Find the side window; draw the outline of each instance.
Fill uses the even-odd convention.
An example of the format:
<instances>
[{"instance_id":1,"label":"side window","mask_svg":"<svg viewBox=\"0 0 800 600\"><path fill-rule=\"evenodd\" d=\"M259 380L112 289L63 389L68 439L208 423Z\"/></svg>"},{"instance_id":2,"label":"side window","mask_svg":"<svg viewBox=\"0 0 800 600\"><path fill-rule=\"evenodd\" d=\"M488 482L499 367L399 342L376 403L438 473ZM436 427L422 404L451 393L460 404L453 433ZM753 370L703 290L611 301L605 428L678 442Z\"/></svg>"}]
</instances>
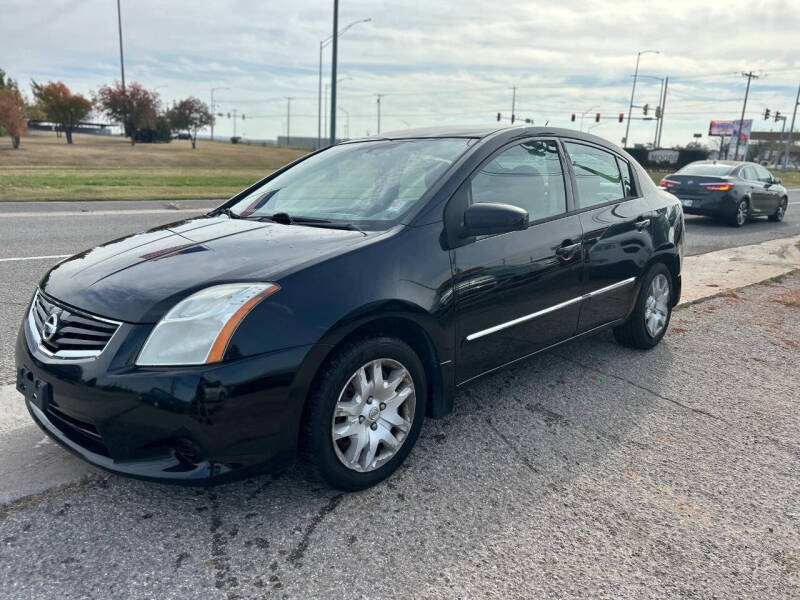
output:
<instances>
[{"instance_id":1,"label":"side window","mask_svg":"<svg viewBox=\"0 0 800 600\"><path fill-rule=\"evenodd\" d=\"M634 183L631 167L629 163L621 158L617 157L618 166L622 177L623 188L625 197L634 197L637 195Z\"/></svg>"},{"instance_id":2,"label":"side window","mask_svg":"<svg viewBox=\"0 0 800 600\"><path fill-rule=\"evenodd\" d=\"M743 178L750 181L758 181L758 176L756 170L751 166L747 166L743 168L742 173Z\"/></svg>"},{"instance_id":3,"label":"side window","mask_svg":"<svg viewBox=\"0 0 800 600\"><path fill-rule=\"evenodd\" d=\"M762 166L758 165L754 167L756 171L759 181L766 183L770 183L772 181L772 177L770 173Z\"/></svg>"},{"instance_id":4,"label":"side window","mask_svg":"<svg viewBox=\"0 0 800 600\"><path fill-rule=\"evenodd\" d=\"M471 181L471 199L473 203L506 203L525 209L529 214L530 222L558 215L566 212L566 201L564 175L556 143L548 140L526 142L513 146L503 151L481 167Z\"/></svg>"},{"instance_id":5,"label":"side window","mask_svg":"<svg viewBox=\"0 0 800 600\"><path fill-rule=\"evenodd\" d=\"M577 206L583 208L619 199L625 197L622 180L616 158L613 154L597 148L581 144L566 142L565 146L569 155L575 174L578 190Z\"/></svg>"}]
</instances>

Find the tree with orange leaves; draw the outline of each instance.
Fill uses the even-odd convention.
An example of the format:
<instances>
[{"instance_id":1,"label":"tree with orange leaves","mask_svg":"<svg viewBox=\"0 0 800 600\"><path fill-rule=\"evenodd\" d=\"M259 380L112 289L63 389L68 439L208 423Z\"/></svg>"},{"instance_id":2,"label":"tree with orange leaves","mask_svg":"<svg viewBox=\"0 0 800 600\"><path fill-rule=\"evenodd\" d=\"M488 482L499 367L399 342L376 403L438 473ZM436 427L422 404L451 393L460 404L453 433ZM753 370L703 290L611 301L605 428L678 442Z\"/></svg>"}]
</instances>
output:
<instances>
[{"instance_id":1,"label":"tree with orange leaves","mask_svg":"<svg viewBox=\"0 0 800 600\"><path fill-rule=\"evenodd\" d=\"M25 108L25 103L19 91L14 88L0 88L0 128L11 137L13 149L18 149L20 144L20 137L26 130Z\"/></svg>"},{"instance_id":2,"label":"tree with orange leaves","mask_svg":"<svg viewBox=\"0 0 800 600\"><path fill-rule=\"evenodd\" d=\"M32 91L38 105L49 120L58 124L65 134L68 144L72 144L72 132L75 127L89 112L92 106L92 102L80 94L73 94L63 82L50 82L45 85L32 81Z\"/></svg>"}]
</instances>

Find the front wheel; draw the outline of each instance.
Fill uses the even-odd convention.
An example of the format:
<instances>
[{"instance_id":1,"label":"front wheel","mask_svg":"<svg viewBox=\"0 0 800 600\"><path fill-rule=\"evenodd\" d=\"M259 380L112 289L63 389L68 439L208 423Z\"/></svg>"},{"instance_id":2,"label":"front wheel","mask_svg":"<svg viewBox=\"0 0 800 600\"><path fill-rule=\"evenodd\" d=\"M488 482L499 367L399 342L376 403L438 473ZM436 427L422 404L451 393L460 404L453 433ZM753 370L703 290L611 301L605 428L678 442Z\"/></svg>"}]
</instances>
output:
<instances>
[{"instance_id":1,"label":"front wheel","mask_svg":"<svg viewBox=\"0 0 800 600\"><path fill-rule=\"evenodd\" d=\"M318 475L334 487L347 491L357 491L374 485L393 473L410 452L420 432L426 409L427 389L424 367L413 349L399 339L383 337L358 340L343 347L323 369L304 415L303 448L306 457Z\"/></svg>"},{"instance_id":2,"label":"front wheel","mask_svg":"<svg viewBox=\"0 0 800 600\"><path fill-rule=\"evenodd\" d=\"M784 197L780 201L775 213L774 213L768 217L770 221L776 222L780 222L783 220L788 204L788 198Z\"/></svg>"},{"instance_id":3,"label":"front wheel","mask_svg":"<svg viewBox=\"0 0 800 600\"><path fill-rule=\"evenodd\" d=\"M622 325L614 328L614 336L621 345L634 348L645 349L652 348L660 342L667 330L671 315L672 305L672 282L671 275L667 267L662 263L655 263L643 278L641 287L634 310L626 322Z\"/></svg>"}]
</instances>

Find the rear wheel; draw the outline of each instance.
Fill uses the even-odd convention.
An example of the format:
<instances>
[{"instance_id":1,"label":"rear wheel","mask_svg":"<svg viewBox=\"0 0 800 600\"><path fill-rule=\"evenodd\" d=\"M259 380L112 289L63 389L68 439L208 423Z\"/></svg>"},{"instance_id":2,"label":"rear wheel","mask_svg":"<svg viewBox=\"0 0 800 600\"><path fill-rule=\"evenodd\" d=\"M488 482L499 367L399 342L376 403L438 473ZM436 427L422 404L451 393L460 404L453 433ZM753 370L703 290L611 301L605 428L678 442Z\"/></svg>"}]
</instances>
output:
<instances>
[{"instance_id":1,"label":"rear wheel","mask_svg":"<svg viewBox=\"0 0 800 600\"><path fill-rule=\"evenodd\" d=\"M784 196L780 201L775 213L769 216L769 220L775 222L779 222L783 220L788 204L788 198Z\"/></svg>"},{"instance_id":2,"label":"rear wheel","mask_svg":"<svg viewBox=\"0 0 800 600\"><path fill-rule=\"evenodd\" d=\"M747 221L750 215L749 214L750 210L749 203L745 198L739 202L733 215L730 217L729 222L733 227L742 227Z\"/></svg>"},{"instance_id":3,"label":"rear wheel","mask_svg":"<svg viewBox=\"0 0 800 600\"><path fill-rule=\"evenodd\" d=\"M348 491L360 490L376 484L393 473L411 450L419 434L425 414L427 388L423 365L413 349L399 339L380 337L359 340L346 346L327 364L311 397L304 418L303 445L304 453L318 475L334 487Z\"/></svg>"},{"instance_id":4,"label":"rear wheel","mask_svg":"<svg viewBox=\"0 0 800 600\"><path fill-rule=\"evenodd\" d=\"M671 315L672 305L672 282L670 272L663 263L655 263L644 277L634 310L626 322L613 330L616 340L624 346L642 349L649 349L658 344L666 332Z\"/></svg>"}]
</instances>

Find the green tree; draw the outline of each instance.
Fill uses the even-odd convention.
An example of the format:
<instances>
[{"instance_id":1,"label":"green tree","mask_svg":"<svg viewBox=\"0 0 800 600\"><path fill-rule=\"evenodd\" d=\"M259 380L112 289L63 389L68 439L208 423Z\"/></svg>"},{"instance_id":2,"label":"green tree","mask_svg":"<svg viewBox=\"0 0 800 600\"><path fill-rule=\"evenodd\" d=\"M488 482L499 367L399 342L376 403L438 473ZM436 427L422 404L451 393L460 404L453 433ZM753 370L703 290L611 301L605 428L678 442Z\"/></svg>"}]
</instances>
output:
<instances>
[{"instance_id":1,"label":"green tree","mask_svg":"<svg viewBox=\"0 0 800 600\"><path fill-rule=\"evenodd\" d=\"M197 136L199 130L214 123L214 118L207 104L195 97L189 97L173 105L167 114L171 127L173 131L181 131L185 130L189 132L192 148L195 149Z\"/></svg>"},{"instance_id":2,"label":"green tree","mask_svg":"<svg viewBox=\"0 0 800 600\"><path fill-rule=\"evenodd\" d=\"M90 112L92 105L91 101L80 94L73 94L63 82L50 82L44 85L31 81L33 94L37 104L48 120L57 123L64 133L68 144L72 144L72 134L74 127Z\"/></svg>"}]
</instances>

